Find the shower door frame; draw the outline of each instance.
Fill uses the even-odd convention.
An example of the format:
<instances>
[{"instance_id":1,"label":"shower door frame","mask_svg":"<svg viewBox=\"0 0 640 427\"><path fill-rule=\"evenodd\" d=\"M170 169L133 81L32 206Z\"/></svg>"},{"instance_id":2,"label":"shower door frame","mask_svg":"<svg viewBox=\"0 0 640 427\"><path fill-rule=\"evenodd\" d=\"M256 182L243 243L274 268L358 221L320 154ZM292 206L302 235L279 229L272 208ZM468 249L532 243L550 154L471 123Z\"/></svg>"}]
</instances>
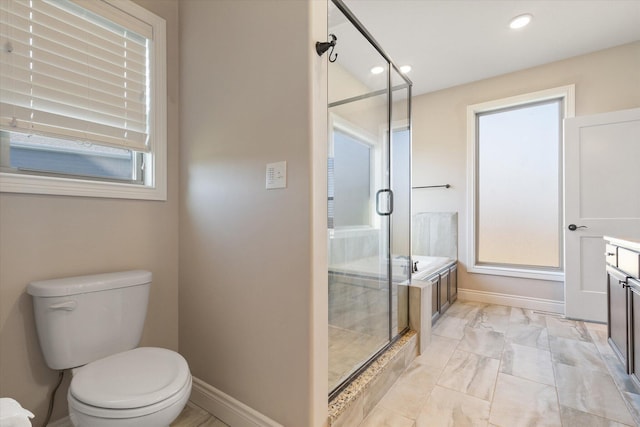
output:
<instances>
[{"instance_id":1,"label":"shower door frame","mask_svg":"<svg viewBox=\"0 0 640 427\"><path fill-rule=\"evenodd\" d=\"M345 4L342 0L330 0L336 7L380 55L387 63L387 85L386 89L375 91L362 95L342 100L329 104L328 108L346 103L380 95L386 92L387 96L387 119L385 135L387 141L386 148L386 153L389 171L389 188L382 190L390 191L393 198L392 165L392 147L394 126L393 117L393 91L407 88L407 113L406 122L403 127L409 128L411 142L412 118L412 81L405 75L364 26ZM402 330L394 334L392 310L393 298L392 292L393 286L393 268L391 256L392 250L392 234L393 208L390 213L389 223L387 229L387 283L389 291L388 336L388 342L379 350L372 355L357 368L351 374L329 393L329 402L343 390L381 355L391 347L405 333L410 329L408 325ZM392 68L406 83L396 87L392 87ZM409 153L409 195L411 195L411 147ZM411 196L409 198L409 228L411 223ZM408 243L409 247L409 258L411 249L411 235L409 235ZM407 278L410 282L410 272ZM407 302L407 317L408 313L408 300ZM411 266L411 258L408 265Z\"/></svg>"}]
</instances>

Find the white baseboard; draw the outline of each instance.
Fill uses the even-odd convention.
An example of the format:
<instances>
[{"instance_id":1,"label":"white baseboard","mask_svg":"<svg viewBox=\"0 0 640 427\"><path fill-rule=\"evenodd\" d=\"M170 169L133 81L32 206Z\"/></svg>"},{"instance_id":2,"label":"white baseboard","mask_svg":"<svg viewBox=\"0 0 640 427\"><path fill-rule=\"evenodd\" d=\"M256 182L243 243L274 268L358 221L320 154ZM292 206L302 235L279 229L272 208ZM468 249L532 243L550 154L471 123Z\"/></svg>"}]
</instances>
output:
<instances>
[{"instance_id":1,"label":"white baseboard","mask_svg":"<svg viewBox=\"0 0 640 427\"><path fill-rule=\"evenodd\" d=\"M204 409L232 427L283 427L283 426L239 401L197 378L193 376L193 385L190 402Z\"/></svg>"},{"instance_id":2,"label":"white baseboard","mask_svg":"<svg viewBox=\"0 0 640 427\"><path fill-rule=\"evenodd\" d=\"M563 301L550 300L546 299L518 296L513 295L459 288L458 291L458 298L462 300L480 302L515 307L553 313L565 314L565 306Z\"/></svg>"},{"instance_id":3,"label":"white baseboard","mask_svg":"<svg viewBox=\"0 0 640 427\"><path fill-rule=\"evenodd\" d=\"M282 425L272 420L239 401L197 378L193 376L193 384L190 398L190 402L205 410L232 427L283 427ZM73 427L73 426L68 416L47 425L47 427Z\"/></svg>"}]
</instances>

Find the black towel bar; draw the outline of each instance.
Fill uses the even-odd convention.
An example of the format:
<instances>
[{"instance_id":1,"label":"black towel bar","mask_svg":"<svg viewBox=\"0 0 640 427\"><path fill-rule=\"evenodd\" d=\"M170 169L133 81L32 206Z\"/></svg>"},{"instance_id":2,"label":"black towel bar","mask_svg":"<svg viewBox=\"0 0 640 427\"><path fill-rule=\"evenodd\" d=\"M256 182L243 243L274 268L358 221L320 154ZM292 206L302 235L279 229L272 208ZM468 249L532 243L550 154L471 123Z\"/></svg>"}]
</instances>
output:
<instances>
[{"instance_id":1,"label":"black towel bar","mask_svg":"<svg viewBox=\"0 0 640 427\"><path fill-rule=\"evenodd\" d=\"M431 188L449 188L452 186L449 184L443 184L445 185L441 185L423 186L418 186L412 187L412 189L416 189Z\"/></svg>"}]
</instances>

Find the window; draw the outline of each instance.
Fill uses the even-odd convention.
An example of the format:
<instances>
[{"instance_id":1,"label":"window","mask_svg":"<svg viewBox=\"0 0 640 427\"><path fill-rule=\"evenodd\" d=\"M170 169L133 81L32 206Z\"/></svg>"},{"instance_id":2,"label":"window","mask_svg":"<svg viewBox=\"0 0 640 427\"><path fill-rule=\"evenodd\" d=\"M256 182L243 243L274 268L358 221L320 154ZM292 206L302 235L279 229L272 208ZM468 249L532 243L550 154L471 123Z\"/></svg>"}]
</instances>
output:
<instances>
[{"instance_id":1,"label":"window","mask_svg":"<svg viewBox=\"0 0 640 427\"><path fill-rule=\"evenodd\" d=\"M336 129L333 134L334 154L330 163L333 172L330 176L333 200L335 202L333 219L335 227L356 227L370 224L371 182L371 168L372 158L370 145L348 134Z\"/></svg>"},{"instance_id":2,"label":"window","mask_svg":"<svg viewBox=\"0 0 640 427\"><path fill-rule=\"evenodd\" d=\"M165 20L129 1L76 2L71 0L7 0L0 4L0 191L11 192L166 200L166 85Z\"/></svg>"},{"instance_id":3,"label":"window","mask_svg":"<svg viewBox=\"0 0 640 427\"><path fill-rule=\"evenodd\" d=\"M364 130L332 113L330 117L331 125L331 139L329 148L328 169L328 223L329 229L347 230L379 228L379 220L373 209L375 188L379 188L380 183L375 180L380 173L375 166L380 163L381 152L376 145L376 138Z\"/></svg>"},{"instance_id":4,"label":"window","mask_svg":"<svg viewBox=\"0 0 640 427\"><path fill-rule=\"evenodd\" d=\"M562 200L562 177L563 119L573 115L573 86L560 88L468 107L470 177L469 264L471 272L563 281Z\"/></svg>"}]
</instances>

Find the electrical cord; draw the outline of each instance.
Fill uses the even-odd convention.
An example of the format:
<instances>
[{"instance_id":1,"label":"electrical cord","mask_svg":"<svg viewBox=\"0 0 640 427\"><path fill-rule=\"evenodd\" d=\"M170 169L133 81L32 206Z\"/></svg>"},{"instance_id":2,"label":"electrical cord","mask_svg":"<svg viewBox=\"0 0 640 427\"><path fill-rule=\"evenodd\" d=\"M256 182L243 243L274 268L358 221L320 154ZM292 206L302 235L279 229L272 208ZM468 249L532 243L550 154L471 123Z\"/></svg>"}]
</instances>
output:
<instances>
[{"instance_id":1,"label":"electrical cord","mask_svg":"<svg viewBox=\"0 0 640 427\"><path fill-rule=\"evenodd\" d=\"M59 376L58 381L51 393L47 415L42 426L42 427L46 427L48 424L52 415L54 404L55 399L55 395L63 380L64 374L64 370L60 370L62 371L59 371Z\"/></svg>"}]
</instances>

